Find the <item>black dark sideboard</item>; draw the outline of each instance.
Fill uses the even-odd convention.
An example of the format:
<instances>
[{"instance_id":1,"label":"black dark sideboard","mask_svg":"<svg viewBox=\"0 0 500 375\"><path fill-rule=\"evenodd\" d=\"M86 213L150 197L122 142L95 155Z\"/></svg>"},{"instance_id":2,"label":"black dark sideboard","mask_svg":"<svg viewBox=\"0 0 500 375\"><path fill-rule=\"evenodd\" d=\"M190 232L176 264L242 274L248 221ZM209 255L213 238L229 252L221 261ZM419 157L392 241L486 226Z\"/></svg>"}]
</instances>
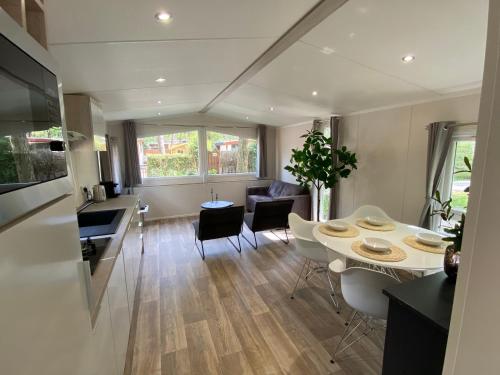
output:
<instances>
[{"instance_id":1,"label":"black dark sideboard","mask_svg":"<svg viewBox=\"0 0 500 375\"><path fill-rule=\"evenodd\" d=\"M444 361L455 287L455 283L449 280L444 272L428 276L407 282L385 289L383 293L389 297L389 308L384 353L382 375L441 375Z\"/></svg>"}]
</instances>

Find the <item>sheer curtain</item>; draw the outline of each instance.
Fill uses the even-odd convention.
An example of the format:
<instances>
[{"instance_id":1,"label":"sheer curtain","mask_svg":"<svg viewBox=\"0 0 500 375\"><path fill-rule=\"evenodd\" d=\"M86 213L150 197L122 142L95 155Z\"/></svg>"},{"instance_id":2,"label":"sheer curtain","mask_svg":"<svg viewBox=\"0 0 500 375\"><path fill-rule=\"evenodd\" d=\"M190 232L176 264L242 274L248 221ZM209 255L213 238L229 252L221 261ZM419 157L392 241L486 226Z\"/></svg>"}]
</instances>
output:
<instances>
[{"instance_id":1,"label":"sheer curtain","mask_svg":"<svg viewBox=\"0 0 500 375\"><path fill-rule=\"evenodd\" d=\"M426 174L426 192L425 203L420 216L419 226L433 230L437 229L438 219L432 216L433 203L432 199L438 189L443 173L443 169L450 147L454 130L453 126L454 122L447 121L445 122L439 122L431 123L428 127L427 169Z\"/></svg>"}]
</instances>

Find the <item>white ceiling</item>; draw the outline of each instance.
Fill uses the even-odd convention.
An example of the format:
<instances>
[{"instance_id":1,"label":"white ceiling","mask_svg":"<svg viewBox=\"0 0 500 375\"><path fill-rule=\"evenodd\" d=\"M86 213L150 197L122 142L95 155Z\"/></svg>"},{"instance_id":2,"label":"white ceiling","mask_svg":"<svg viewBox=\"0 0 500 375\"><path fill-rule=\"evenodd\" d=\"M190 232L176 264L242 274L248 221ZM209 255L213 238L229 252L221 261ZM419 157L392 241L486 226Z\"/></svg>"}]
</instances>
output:
<instances>
[{"instance_id":1,"label":"white ceiling","mask_svg":"<svg viewBox=\"0 0 500 375\"><path fill-rule=\"evenodd\" d=\"M171 116L198 111L214 97L315 4L316 0L174 0L158 1L110 0L104 1L46 0L49 49L61 65L64 92L82 92L90 94L101 102L107 119L141 118ZM439 98L452 92L480 87L484 57L488 0L350 0L223 101L215 105L209 113L246 121L266 123L277 126L301 122L335 113L342 114L401 103ZM160 10L168 10L173 16L172 22L165 24L155 22L153 16ZM416 60L409 64L402 64L401 56L414 53ZM168 80L160 85L153 81L162 75ZM310 93L315 90L319 93L314 98Z\"/></svg>"},{"instance_id":2,"label":"white ceiling","mask_svg":"<svg viewBox=\"0 0 500 375\"><path fill-rule=\"evenodd\" d=\"M314 5L315 0L251 0L169 0L164 2L151 0L46 0L47 12L47 29L49 49L59 63L63 81L63 90L67 93L85 92L101 102L107 120L153 117L159 112L163 116L198 111L223 88L227 85L260 54ZM154 14L164 10L170 12L174 18L169 24L163 24L155 21ZM166 77L166 82L159 84L154 82L157 77Z\"/></svg>"}]
</instances>

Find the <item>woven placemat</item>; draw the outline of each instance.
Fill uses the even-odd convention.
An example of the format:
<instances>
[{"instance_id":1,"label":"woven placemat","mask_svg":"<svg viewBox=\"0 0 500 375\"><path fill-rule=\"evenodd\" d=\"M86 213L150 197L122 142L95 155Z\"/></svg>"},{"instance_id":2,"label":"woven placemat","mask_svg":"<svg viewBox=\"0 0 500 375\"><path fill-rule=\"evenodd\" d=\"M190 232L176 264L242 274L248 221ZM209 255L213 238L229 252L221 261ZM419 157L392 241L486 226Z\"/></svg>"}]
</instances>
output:
<instances>
[{"instance_id":1,"label":"woven placemat","mask_svg":"<svg viewBox=\"0 0 500 375\"><path fill-rule=\"evenodd\" d=\"M422 243L417 240L416 236L408 236L403 239L404 243L409 246L416 249L431 253L442 254L446 253L445 252L445 248L442 246L433 246L427 245Z\"/></svg>"},{"instance_id":2,"label":"woven placemat","mask_svg":"<svg viewBox=\"0 0 500 375\"><path fill-rule=\"evenodd\" d=\"M359 230L355 227L353 225L349 225L348 229L345 231L336 231L334 230L330 227L324 224L321 224L318 229L322 233L329 236L344 238L350 238L357 237L359 234Z\"/></svg>"},{"instance_id":3,"label":"woven placemat","mask_svg":"<svg viewBox=\"0 0 500 375\"><path fill-rule=\"evenodd\" d=\"M398 262L403 260L407 258L407 254L400 248L396 246L392 245L388 251L384 252L380 252L372 251L366 248L362 241L354 241L351 246L352 250L359 255L374 260L388 262Z\"/></svg>"},{"instance_id":4,"label":"woven placemat","mask_svg":"<svg viewBox=\"0 0 500 375\"><path fill-rule=\"evenodd\" d=\"M376 231L391 231L395 229L395 224L391 223L386 224L379 226L372 225L367 222L363 219L358 219L356 222L357 225L363 228Z\"/></svg>"}]
</instances>

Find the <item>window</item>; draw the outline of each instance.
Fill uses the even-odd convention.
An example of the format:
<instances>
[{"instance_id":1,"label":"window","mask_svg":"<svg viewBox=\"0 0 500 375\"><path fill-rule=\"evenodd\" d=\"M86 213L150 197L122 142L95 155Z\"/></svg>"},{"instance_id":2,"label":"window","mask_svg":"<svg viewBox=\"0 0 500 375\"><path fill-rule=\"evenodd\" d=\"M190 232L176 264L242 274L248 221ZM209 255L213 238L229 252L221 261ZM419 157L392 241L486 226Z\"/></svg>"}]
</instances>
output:
<instances>
[{"instance_id":1,"label":"window","mask_svg":"<svg viewBox=\"0 0 500 375\"><path fill-rule=\"evenodd\" d=\"M150 136L137 139L138 147L140 169L143 178L156 177L168 177L195 176L200 174L199 167L199 134L198 130L169 133L164 135Z\"/></svg>"},{"instance_id":2,"label":"window","mask_svg":"<svg viewBox=\"0 0 500 375\"><path fill-rule=\"evenodd\" d=\"M448 196L452 198L452 209L458 213L465 212L468 204L468 189L470 185L471 172L462 172L467 170L467 167L464 162L464 157L468 158L472 166L475 147L475 140L455 140L450 155L451 160L449 166L451 170L451 175L449 179Z\"/></svg>"},{"instance_id":3,"label":"window","mask_svg":"<svg viewBox=\"0 0 500 375\"><path fill-rule=\"evenodd\" d=\"M207 169L209 175L217 175L241 173L256 173L257 146L256 140L213 131L207 131Z\"/></svg>"},{"instance_id":4,"label":"window","mask_svg":"<svg viewBox=\"0 0 500 375\"><path fill-rule=\"evenodd\" d=\"M470 172L462 172L468 170L464 161L464 157L468 158L473 167L475 144L475 127L461 127L455 130L450 148L445 164L443 172L443 177L439 189L442 194L442 198L445 200L452 198L451 208L454 216L449 224L440 220L436 223L440 229L454 224L467 209L469 196L468 190L469 190L471 176Z\"/></svg>"}]
</instances>

